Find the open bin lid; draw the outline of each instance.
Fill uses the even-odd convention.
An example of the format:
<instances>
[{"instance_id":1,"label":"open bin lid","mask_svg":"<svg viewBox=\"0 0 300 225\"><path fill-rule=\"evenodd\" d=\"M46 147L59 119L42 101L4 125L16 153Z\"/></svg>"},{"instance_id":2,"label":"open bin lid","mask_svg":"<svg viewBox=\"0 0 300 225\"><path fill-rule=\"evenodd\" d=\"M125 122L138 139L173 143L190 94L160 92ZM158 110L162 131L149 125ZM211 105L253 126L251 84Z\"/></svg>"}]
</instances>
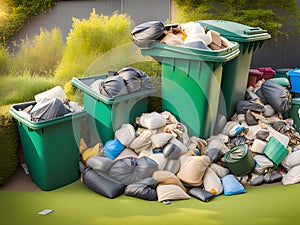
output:
<instances>
[{"instance_id":1,"label":"open bin lid","mask_svg":"<svg viewBox=\"0 0 300 225\"><path fill-rule=\"evenodd\" d=\"M209 30L213 30L220 33L220 35L225 37L226 38L231 41L242 42L250 42L266 40L271 38L271 35L265 30L259 27L252 27L244 25L239 23L223 20L201 20L195 22L200 23L201 26L205 27Z\"/></svg>"},{"instance_id":2,"label":"open bin lid","mask_svg":"<svg viewBox=\"0 0 300 225\"><path fill-rule=\"evenodd\" d=\"M197 60L202 61L213 62L217 62L221 63L229 61L238 56L240 52L239 48L239 44L236 42L232 42L232 46L230 47L219 50L208 50L204 49L192 48L181 46L170 45L156 41L151 44L149 48L145 49L141 49L142 54L157 57L164 57L178 59Z\"/></svg>"}]
</instances>

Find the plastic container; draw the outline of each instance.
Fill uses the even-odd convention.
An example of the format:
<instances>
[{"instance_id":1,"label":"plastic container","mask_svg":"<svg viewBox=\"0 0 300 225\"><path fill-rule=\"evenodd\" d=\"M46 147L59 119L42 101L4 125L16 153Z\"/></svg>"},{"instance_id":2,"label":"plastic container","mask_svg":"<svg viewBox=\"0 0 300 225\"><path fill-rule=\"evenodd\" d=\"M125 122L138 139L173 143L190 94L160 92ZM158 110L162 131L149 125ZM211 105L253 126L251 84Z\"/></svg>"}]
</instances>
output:
<instances>
[{"instance_id":1,"label":"plastic container","mask_svg":"<svg viewBox=\"0 0 300 225\"><path fill-rule=\"evenodd\" d=\"M275 74L276 74L275 70L274 70L270 67L263 67L259 68L260 69L258 70L262 72L262 77L265 81L266 80L274 78Z\"/></svg>"},{"instance_id":2,"label":"plastic container","mask_svg":"<svg viewBox=\"0 0 300 225\"><path fill-rule=\"evenodd\" d=\"M296 126L297 133L298 132L300 132L300 119L299 115L300 111L300 98L292 98L291 100L292 106L290 110L288 112L288 116L293 119L294 123Z\"/></svg>"},{"instance_id":3,"label":"plastic container","mask_svg":"<svg viewBox=\"0 0 300 225\"><path fill-rule=\"evenodd\" d=\"M250 173L253 169L255 165L255 161L251 153L251 152L246 144L241 144L236 146L226 153L225 152L224 159L226 164L232 173L237 176L241 176Z\"/></svg>"},{"instance_id":4,"label":"plastic container","mask_svg":"<svg viewBox=\"0 0 300 225\"><path fill-rule=\"evenodd\" d=\"M239 56L232 60L228 62L224 65L223 73L223 77L221 85L221 89L222 91L220 96L219 113L225 115L229 120L235 112L237 102L243 100L246 91L248 79L248 75L253 52L262 46L265 40L270 39L271 37L266 30L264 30L258 27L252 27L237 23L229 21L221 20L200 20L202 21L196 21L209 30L213 30L219 32L221 36L225 37L230 41L236 42L239 44L240 52Z\"/></svg>"},{"instance_id":5,"label":"plastic container","mask_svg":"<svg viewBox=\"0 0 300 225\"><path fill-rule=\"evenodd\" d=\"M162 63L162 110L171 112L182 123L187 127L189 135L204 138L208 138L213 132L217 115L220 90L220 85L222 77L223 64L233 59L238 56L239 52L238 44L233 42L233 47L215 51L163 44L165 43L155 42L147 49L141 49L142 54L151 56L158 61Z\"/></svg>"},{"instance_id":6,"label":"plastic container","mask_svg":"<svg viewBox=\"0 0 300 225\"><path fill-rule=\"evenodd\" d=\"M290 83L288 79L283 77L279 77L281 78L274 78L270 79L272 80L280 85L284 87L288 87L286 88L290 87Z\"/></svg>"},{"instance_id":7,"label":"plastic container","mask_svg":"<svg viewBox=\"0 0 300 225\"><path fill-rule=\"evenodd\" d=\"M271 136L264 149L263 154L267 156L275 165L274 167L275 169L286 156L287 156L288 152L288 151L285 146L281 144L282 143L272 136Z\"/></svg>"},{"instance_id":8,"label":"plastic container","mask_svg":"<svg viewBox=\"0 0 300 225\"><path fill-rule=\"evenodd\" d=\"M22 110L31 105L35 105L37 102L28 102L12 105L9 112L16 121L24 155L25 161L32 179L41 189L47 191L55 189L76 181L79 177L79 170L78 166L79 162L79 141L80 137L81 123L85 117L86 113L85 111L68 115L41 122L33 122L21 116L17 111Z\"/></svg>"},{"instance_id":9,"label":"plastic container","mask_svg":"<svg viewBox=\"0 0 300 225\"><path fill-rule=\"evenodd\" d=\"M274 78L285 78L289 79L289 77L287 73L291 70L293 69L291 68L277 68L279 69L275 69L276 75L275 73Z\"/></svg>"},{"instance_id":10,"label":"plastic container","mask_svg":"<svg viewBox=\"0 0 300 225\"><path fill-rule=\"evenodd\" d=\"M72 78L71 82L74 86L83 91L83 95L84 107L88 115L87 120L91 129L95 131L104 145L107 140L114 139L115 130L119 129L122 124L135 122L134 121L135 118L143 113L147 112L148 108L148 97L154 93L156 89L148 89L125 95L115 98L108 98L102 95L97 93L90 88L91 84L100 79L105 79L109 75L105 74L100 75L82 78Z\"/></svg>"},{"instance_id":11,"label":"plastic container","mask_svg":"<svg viewBox=\"0 0 300 225\"><path fill-rule=\"evenodd\" d=\"M291 92L300 93L300 68L295 68L297 69L290 70L288 73L288 75L290 79L291 86L291 90L290 90Z\"/></svg>"},{"instance_id":12,"label":"plastic container","mask_svg":"<svg viewBox=\"0 0 300 225\"><path fill-rule=\"evenodd\" d=\"M250 86L255 87L256 84L258 80L260 80L262 77L262 73L257 69L250 69L249 72L247 86L248 87Z\"/></svg>"}]
</instances>

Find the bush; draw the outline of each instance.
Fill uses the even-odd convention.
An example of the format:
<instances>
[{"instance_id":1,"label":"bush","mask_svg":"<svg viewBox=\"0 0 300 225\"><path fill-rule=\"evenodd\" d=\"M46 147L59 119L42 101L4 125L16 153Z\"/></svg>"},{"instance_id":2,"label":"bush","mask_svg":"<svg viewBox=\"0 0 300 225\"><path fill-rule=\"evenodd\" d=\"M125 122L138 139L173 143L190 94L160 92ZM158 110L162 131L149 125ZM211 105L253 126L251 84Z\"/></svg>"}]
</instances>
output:
<instances>
[{"instance_id":1,"label":"bush","mask_svg":"<svg viewBox=\"0 0 300 225\"><path fill-rule=\"evenodd\" d=\"M21 40L21 44L18 52L15 57L14 62L14 66L11 70L22 73L25 71L29 71L33 74L41 76L52 74L61 60L62 59L63 41L62 35L60 30L54 27L50 32L45 29L41 28L39 35L35 35L32 39Z\"/></svg>"},{"instance_id":2,"label":"bush","mask_svg":"<svg viewBox=\"0 0 300 225\"><path fill-rule=\"evenodd\" d=\"M19 32L27 23L29 21L36 16L39 12L44 11L50 8L56 4L56 0L25 0L27 1L19 0L1 0L0 5L0 11L4 13L0 15L0 44L4 44L10 38Z\"/></svg>"},{"instance_id":3,"label":"bush","mask_svg":"<svg viewBox=\"0 0 300 225\"><path fill-rule=\"evenodd\" d=\"M52 79L46 78L44 77L30 76L30 74L24 74L23 76L19 76L9 75L0 77L0 106L3 105L22 102L33 101L35 95L46 90L51 88L55 86L55 84Z\"/></svg>"},{"instance_id":4,"label":"bush","mask_svg":"<svg viewBox=\"0 0 300 225\"><path fill-rule=\"evenodd\" d=\"M0 76L6 75L8 73L9 69L10 60L10 56L6 48L2 47L0 47Z\"/></svg>"},{"instance_id":5,"label":"bush","mask_svg":"<svg viewBox=\"0 0 300 225\"><path fill-rule=\"evenodd\" d=\"M288 37L288 31L292 32L300 32L300 22L299 18L300 12L300 7L296 0L289 1L279 0L275 1L261 0L243 1L245 0L232 1L216 0L212 1L200 0L175 0L176 5L178 10L176 16L177 22L182 22L211 19L218 20L226 20L245 24L249 26L256 27L258 26L269 31L275 39L278 35L282 34ZM291 30L286 30L289 26Z\"/></svg>"},{"instance_id":6,"label":"bush","mask_svg":"<svg viewBox=\"0 0 300 225\"><path fill-rule=\"evenodd\" d=\"M122 45L131 41L131 36L130 34L132 22L130 18L124 14L119 14L115 13L110 17L102 15L99 15L93 10L90 15L89 19L73 19L73 27L67 37L66 44L63 55L62 61L55 72L55 77L58 83L62 85L71 80L72 76L78 77L82 77L85 71L91 63L95 61L100 55L120 45Z\"/></svg>"},{"instance_id":7,"label":"bush","mask_svg":"<svg viewBox=\"0 0 300 225\"><path fill-rule=\"evenodd\" d=\"M1 157L0 158L0 185L3 185L14 173L17 169L19 165L19 137L16 123L12 117L9 113L10 105L0 106L0 135L1 139L0 152Z\"/></svg>"}]
</instances>

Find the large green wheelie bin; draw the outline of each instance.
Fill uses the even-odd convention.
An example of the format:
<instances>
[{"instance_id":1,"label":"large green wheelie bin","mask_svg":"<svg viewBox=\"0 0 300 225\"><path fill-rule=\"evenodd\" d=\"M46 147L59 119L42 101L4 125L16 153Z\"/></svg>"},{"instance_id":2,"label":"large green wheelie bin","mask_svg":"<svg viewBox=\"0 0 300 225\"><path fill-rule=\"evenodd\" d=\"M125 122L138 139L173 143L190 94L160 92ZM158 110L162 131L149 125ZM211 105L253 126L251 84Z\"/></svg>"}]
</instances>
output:
<instances>
[{"instance_id":1,"label":"large green wheelie bin","mask_svg":"<svg viewBox=\"0 0 300 225\"><path fill-rule=\"evenodd\" d=\"M102 74L93 76L78 78L73 77L71 81L72 85L76 87L83 92L83 97L84 107L87 112L87 122L91 131L93 136L99 139L103 144L110 139L114 139L115 131L120 128L122 124L127 123L133 123L135 118L143 113L146 113L148 109L148 101L149 97L155 93L155 89L148 89L142 90L132 93L114 98L109 98L94 91L90 86L94 82L98 80L107 78L108 74Z\"/></svg>"},{"instance_id":2,"label":"large green wheelie bin","mask_svg":"<svg viewBox=\"0 0 300 225\"><path fill-rule=\"evenodd\" d=\"M48 191L56 189L78 180L79 176L79 145L81 128L81 124L86 115L85 111L74 113L40 122L34 122L22 116L18 111L22 110L30 106L34 106L37 102L31 102L19 103L11 106L10 113L15 120L16 120L24 157L32 180L44 191Z\"/></svg>"},{"instance_id":3,"label":"large green wheelie bin","mask_svg":"<svg viewBox=\"0 0 300 225\"><path fill-rule=\"evenodd\" d=\"M197 21L202 26L208 30L213 30L220 33L220 35L226 38L230 41L236 42L239 44L240 52L239 56L225 64L223 70L223 76L221 86L221 90L219 107L218 112L225 116L229 119L235 113L236 109L236 103L239 101L244 99L245 92L247 87L248 76L253 52L258 48L259 48L263 45L264 41L271 38L271 35L265 30L258 27L252 27L237 23L229 21L221 20L201 20Z\"/></svg>"},{"instance_id":4,"label":"large green wheelie bin","mask_svg":"<svg viewBox=\"0 0 300 225\"><path fill-rule=\"evenodd\" d=\"M203 49L190 48L181 46L169 45L158 41L151 44L149 48L140 49L143 55L151 56L156 60L162 63L162 110L171 112L177 119L187 127L190 136L197 136L203 138L208 138L213 132L214 127L217 114L219 97L223 66L229 61L238 56L239 52L238 43L233 43L232 47L216 51Z\"/></svg>"}]
</instances>

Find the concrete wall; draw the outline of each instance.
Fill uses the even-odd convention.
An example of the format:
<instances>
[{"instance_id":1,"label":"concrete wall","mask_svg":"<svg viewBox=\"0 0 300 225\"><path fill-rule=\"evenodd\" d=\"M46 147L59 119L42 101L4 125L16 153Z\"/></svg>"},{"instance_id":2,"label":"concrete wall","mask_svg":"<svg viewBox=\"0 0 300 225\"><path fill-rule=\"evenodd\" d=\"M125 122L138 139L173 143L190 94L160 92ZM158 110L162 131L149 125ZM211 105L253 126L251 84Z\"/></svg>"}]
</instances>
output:
<instances>
[{"instance_id":1,"label":"concrete wall","mask_svg":"<svg viewBox=\"0 0 300 225\"><path fill-rule=\"evenodd\" d=\"M55 27L60 29L64 38L66 38L72 26L72 17L80 19L84 18L88 18L93 8L94 8L98 14L110 15L116 11L130 15L136 25L149 20L156 20L165 21L170 18L170 1L168 0L119 0L91 0L87 1L58 1L54 7L49 12L41 13L33 20L17 35L10 40L18 43L20 39L24 39L27 35L29 37L40 33L40 28L42 27L50 30Z\"/></svg>"}]
</instances>

